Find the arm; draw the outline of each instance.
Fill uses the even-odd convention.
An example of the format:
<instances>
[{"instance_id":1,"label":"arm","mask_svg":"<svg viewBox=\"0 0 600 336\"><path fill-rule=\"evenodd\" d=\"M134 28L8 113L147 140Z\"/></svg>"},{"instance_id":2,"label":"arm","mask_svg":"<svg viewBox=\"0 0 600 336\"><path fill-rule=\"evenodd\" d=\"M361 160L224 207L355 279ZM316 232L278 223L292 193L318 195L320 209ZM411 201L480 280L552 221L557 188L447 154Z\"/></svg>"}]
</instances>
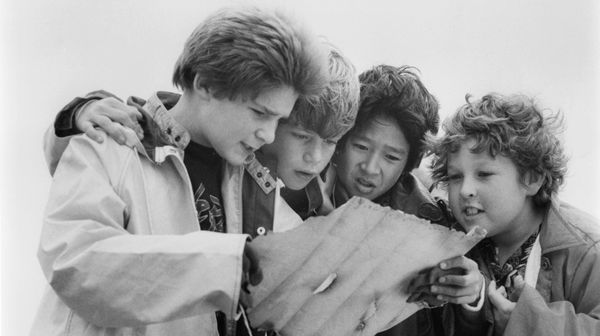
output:
<instances>
[{"instance_id":1,"label":"arm","mask_svg":"<svg viewBox=\"0 0 600 336\"><path fill-rule=\"evenodd\" d=\"M84 132L91 138L98 142L103 142L102 132L105 132L120 144L134 143L132 137L143 138L143 133L137 123L140 113L134 108L127 106L116 96L108 92L100 90L92 92L83 97L77 97L69 103L58 113L54 123L46 132L44 138L44 153L49 170L52 176L61 156L69 142L71 136Z\"/></svg>"},{"instance_id":2,"label":"arm","mask_svg":"<svg viewBox=\"0 0 600 336\"><path fill-rule=\"evenodd\" d=\"M128 220L132 209L146 206L130 200L133 193L140 192L124 185L127 180L127 170L137 158L135 152L108 139L99 145L87 137L78 136L72 139L55 172L46 211L38 256L48 282L64 303L81 317L96 325L108 327L133 326L167 321L220 310L230 315L235 311L239 294L242 269L242 256L247 236L196 231L187 234L152 235L132 234L125 229L135 224ZM194 220L194 214L183 213L173 220ZM149 232L151 223L141 223L148 228L141 231ZM181 228L186 228L177 222L169 226ZM167 231L175 233L176 228Z\"/></svg>"}]
</instances>

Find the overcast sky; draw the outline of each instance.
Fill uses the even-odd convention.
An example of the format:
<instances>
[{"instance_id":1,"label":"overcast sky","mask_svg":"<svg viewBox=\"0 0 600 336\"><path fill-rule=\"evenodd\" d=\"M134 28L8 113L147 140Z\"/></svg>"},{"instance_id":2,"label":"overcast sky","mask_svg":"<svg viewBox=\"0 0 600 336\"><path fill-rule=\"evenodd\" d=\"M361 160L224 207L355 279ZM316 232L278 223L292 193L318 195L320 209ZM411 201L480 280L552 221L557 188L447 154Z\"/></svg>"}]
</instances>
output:
<instances>
[{"instance_id":1,"label":"overcast sky","mask_svg":"<svg viewBox=\"0 0 600 336\"><path fill-rule=\"evenodd\" d=\"M478 97L491 91L503 93L523 93L537 97L542 105L565 114L567 128L563 136L570 159L569 174L561 194L563 199L599 217L599 145L600 69L599 2L593 0L559 1L537 0L471 1L357 1L303 0L299 1L257 1L260 5L280 3L338 46L361 71L375 64L412 65L420 69L424 83L441 102L441 112L443 117L463 104L466 92ZM172 68L187 36L207 14L234 1L214 0L198 1L84 0L26 1L6 0L0 3L0 102L1 113L0 152L2 163L0 169L1 279L1 331L3 335L24 335L28 332L44 287L44 279L35 255L41 227L41 219L51 180L43 159L41 142L43 133L59 109L75 96L100 88L107 89L123 97L130 95L147 96L156 90L174 90L170 82Z\"/></svg>"}]
</instances>

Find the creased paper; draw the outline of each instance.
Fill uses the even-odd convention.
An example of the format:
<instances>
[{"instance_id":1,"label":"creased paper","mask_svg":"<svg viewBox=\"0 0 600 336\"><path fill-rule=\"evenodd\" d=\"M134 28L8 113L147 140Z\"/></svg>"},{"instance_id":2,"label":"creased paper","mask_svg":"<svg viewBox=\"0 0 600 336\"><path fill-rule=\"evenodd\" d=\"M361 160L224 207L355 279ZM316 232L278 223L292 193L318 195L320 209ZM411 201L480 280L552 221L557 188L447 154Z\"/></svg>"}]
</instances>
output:
<instances>
[{"instance_id":1,"label":"creased paper","mask_svg":"<svg viewBox=\"0 0 600 336\"><path fill-rule=\"evenodd\" d=\"M486 231L477 229L465 234L386 207L382 207L362 198L354 198L327 216L311 218L295 230L259 237L250 243L257 253L263 273L263 280L258 286L250 288L253 307L248 310L250 321L254 327L277 330L283 336L321 335L325 336L350 335L373 335L398 323L422 308L418 303L406 303L408 282L421 270L436 265L441 261L452 257L462 255L484 237Z\"/></svg>"}]
</instances>

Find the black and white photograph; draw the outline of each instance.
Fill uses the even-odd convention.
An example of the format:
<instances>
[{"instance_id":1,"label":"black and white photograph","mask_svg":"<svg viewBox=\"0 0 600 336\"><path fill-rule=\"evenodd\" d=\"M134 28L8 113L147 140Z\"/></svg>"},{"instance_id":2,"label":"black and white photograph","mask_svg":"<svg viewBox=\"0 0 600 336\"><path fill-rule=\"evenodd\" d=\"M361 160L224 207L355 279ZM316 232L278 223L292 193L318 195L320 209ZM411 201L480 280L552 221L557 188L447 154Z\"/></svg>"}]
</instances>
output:
<instances>
[{"instance_id":1,"label":"black and white photograph","mask_svg":"<svg viewBox=\"0 0 600 336\"><path fill-rule=\"evenodd\" d=\"M0 169L0 335L140 335L299 336L600 335L600 41L600 3L593 0L559 1L459 1L213 0L140 1L7 0L0 3L1 164Z\"/></svg>"}]
</instances>

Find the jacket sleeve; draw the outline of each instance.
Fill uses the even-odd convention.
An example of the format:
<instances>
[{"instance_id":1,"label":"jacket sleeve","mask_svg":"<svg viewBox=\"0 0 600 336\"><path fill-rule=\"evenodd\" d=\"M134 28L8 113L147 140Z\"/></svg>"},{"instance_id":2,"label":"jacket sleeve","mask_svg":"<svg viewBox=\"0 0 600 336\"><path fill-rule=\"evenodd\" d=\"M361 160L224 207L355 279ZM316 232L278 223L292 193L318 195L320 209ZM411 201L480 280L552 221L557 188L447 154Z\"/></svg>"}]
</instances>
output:
<instances>
[{"instance_id":1,"label":"jacket sleeve","mask_svg":"<svg viewBox=\"0 0 600 336\"><path fill-rule=\"evenodd\" d=\"M600 276L600 255L598 243L595 244L584 255L579 261L574 272L565 272L563 277L571 277L572 281L565 281L565 300L546 303L542 296L532 287L526 286L519 299L515 308L512 313L505 330L504 335L520 335L535 336L560 334L574 336L600 335Z\"/></svg>"},{"instance_id":2,"label":"jacket sleeve","mask_svg":"<svg viewBox=\"0 0 600 336\"><path fill-rule=\"evenodd\" d=\"M98 144L84 136L77 136L72 139L56 169L45 214L38 257L47 280L62 301L78 315L95 325L106 327L136 326L173 320L220 310L231 316L236 310L242 273L242 258L246 235L224 234L201 231L179 235L133 235L126 230L129 203L120 194L122 173L137 156L134 150L120 146L110 139Z\"/></svg>"},{"instance_id":3,"label":"jacket sleeve","mask_svg":"<svg viewBox=\"0 0 600 336\"><path fill-rule=\"evenodd\" d=\"M75 118L79 110L88 103L95 100L100 100L104 98L112 97L121 100L111 93L103 90L97 90L89 93L82 97L77 97L62 108L57 115L53 124L45 133L43 146L46 161L50 174L53 175L59 160L70 140L71 136L76 135L82 132L75 127Z\"/></svg>"}]
</instances>

